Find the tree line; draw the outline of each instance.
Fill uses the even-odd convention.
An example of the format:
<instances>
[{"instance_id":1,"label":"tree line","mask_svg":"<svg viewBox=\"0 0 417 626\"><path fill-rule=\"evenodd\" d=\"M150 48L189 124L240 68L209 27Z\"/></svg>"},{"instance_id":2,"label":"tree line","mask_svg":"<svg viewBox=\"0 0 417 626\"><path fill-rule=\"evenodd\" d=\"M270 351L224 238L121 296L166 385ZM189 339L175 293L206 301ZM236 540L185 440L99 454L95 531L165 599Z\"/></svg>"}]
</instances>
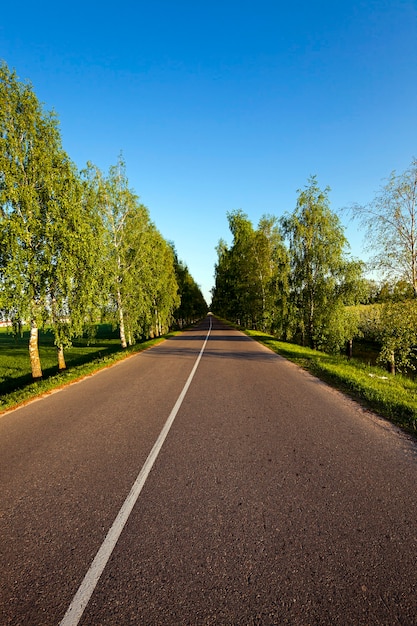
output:
<instances>
[{"instance_id":1,"label":"tree line","mask_svg":"<svg viewBox=\"0 0 417 626\"><path fill-rule=\"evenodd\" d=\"M227 214L232 239L230 246L222 239L218 243L212 304L212 311L245 327L261 329L283 339L332 353L346 350L351 357L353 339L367 337L377 341L380 346L379 361L388 365L391 371L417 368L417 162L415 158L406 171L398 175L394 172L372 202L365 206L355 205L347 209L353 219L358 219L367 236L371 257L367 264L351 257L345 231L338 214L330 210L329 189L321 189L315 176L309 179L304 189L299 190L295 209L279 218L263 215L256 228L241 209ZM379 271L380 282L365 277L368 270Z\"/></svg>"},{"instance_id":2,"label":"tree line","mask_svg":"<svg viewBox=\"0 0 417 626\"><path fill-rule=\"evenodd\" d=\"M30 325L29 354L33 379L43 377L38 344L39 327L47 325L53 329L60 370L65 368L64 349L90 325L102 319L110 320L119 326L121 347L125 348L140 338L159 336L175 323L180 326L204 315L207 310L203 295L183 262L179 260L173 244L165 240L152 221L148 210L129 186L125 163L121 155L106 175L90 162L80 172L63 149L57 116L43 108L30 84L21 80L2 62L0 69L0 307L4 316L18 326L23 320Z\"/></svg>"}]
</instances>

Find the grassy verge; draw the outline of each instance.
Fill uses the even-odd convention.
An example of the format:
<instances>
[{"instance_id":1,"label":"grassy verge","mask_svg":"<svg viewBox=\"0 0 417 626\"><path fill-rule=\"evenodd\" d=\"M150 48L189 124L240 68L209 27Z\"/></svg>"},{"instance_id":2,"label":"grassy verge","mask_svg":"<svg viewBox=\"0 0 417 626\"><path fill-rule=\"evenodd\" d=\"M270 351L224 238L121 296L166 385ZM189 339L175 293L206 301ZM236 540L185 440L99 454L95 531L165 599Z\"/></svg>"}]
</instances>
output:
<instances>
[{"instance_id":1,"label":"grassy verge","mask_svg":"<svg viewBox=\"0 0 417 626\"><path fill-rule=\"evenodd\" d=\"M354 359L350 360L342 356L334 356L293 344L280 341L273 337L259 331L247 330L246 334L291 361L302 367L318 377L343 391L366 406L415 435L417 428L417 383L402 376L390 376L382 369L374 366L370 366Z\"/></svg>"},{"instance_id":2,"label":"grassy verge","mask_svg":"<svg viewBox=\"0 0 417 626\"><path fill-rule=\"evenodd\" d=\"M0 334L0 413L25 403L34 398L81 379L109 366L131 355L144 350L178 333L173 332L162 337L142 342L124 350L120 349L120 341L113 338L96 338L93 344L89 345L87 341L81 339L65 352L66 357L67 369L61 373L57 372L56 355L56 350L53 345L53 339L49 340L47 333L41 337L40 352L44 376L41 381L33 382L30 373L27 342L27 338L17 339L3 333Z\"/></svg>"}]
</instances>

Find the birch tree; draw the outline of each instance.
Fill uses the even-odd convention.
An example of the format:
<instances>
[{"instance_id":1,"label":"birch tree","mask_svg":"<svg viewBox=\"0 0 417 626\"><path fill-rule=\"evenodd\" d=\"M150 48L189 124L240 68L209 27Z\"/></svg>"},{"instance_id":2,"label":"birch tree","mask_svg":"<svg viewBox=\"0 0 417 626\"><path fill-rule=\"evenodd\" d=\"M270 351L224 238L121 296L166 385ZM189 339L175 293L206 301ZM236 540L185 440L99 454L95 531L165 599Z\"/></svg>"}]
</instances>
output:
<instances>
[{"instance_id":1,"label":"birch tree","mask_svg":"<svg viewBox=\"0 0 417 626\"><path fill-rule=\"evenodd\" d=\"M394 171L371 203L365 206L355 205L350 209L354 218L358 219L365 228L367 247L372 253L371 264L372 268L380 271L385 279L392 280L404 280L412 287L415 298L417 295L417 159L413 159L409 167L405 172L398 174Z\"/></svg>"},{"instance_id":2,"label":"birch tree","mask_svg":"<svg viewBox=\"0 0 417 626\"><path fill-rule=\"evenodd\" d=\"M105 269L103 265L104 247L104 231L97 208L96 199L85 179L76 171L75 167L68 163L66 168L60 172L59 179L65 187L65 193L61 194L60 209L61 221L57 226L57 232L51 237L51 244L55 250L51 267L51 275L49 301L51 323L53 327L55 342L58 352L58 366L60 370L65 369L64 348L71 345L73 338L81 335L87 325L95 321L100 313L105 291Z\"/></svg>"},{"instance_id":3,"label":"birch tree","mask_svg":"<svg viewBox=\"0 0 417 626\"><path fill-rule=\"evenodd\" d=\"M7 309L12 310L17 318L27 321L30 326L29 355L33 379L42 378L42 369L39 355L38 338L38 328L49 320L53 308L66 297L66 266L65 261L70 253L73 226L76 222L72 201L75 182L73 167L62 147L57 118L54 114L44 111L30 84L19 81L16 75L3 63L0 67L0 195L1 217L1 281L2 299Z\"/></svg>"},{"instance_id":4,"label":"birch tree","mask_svg":"<svg viewBox=\"0 0 417 626\"><path fill-rule=\"evenodd\" d=\"M148 210L139 200L138 196L129 188L125 162L120 155L116 165L110 167L108 175L104 176L99 170L90 164L87 174L96 191L98 208L105 230L105 246L104 261L107 291L109 295L110 308L116 312L122 349L132 345L138 337L143 337L148 333L158 336L170 323L173 311L178 305L177 287L172 250L151 221Z\"/></svg>"},{"instance_id":5,"label":"birch tree","mask_svg":"<svg viewBox=\"0 0 417 626\"><path fill-rule=\"evenodd\" d=\"M95 191L97 202L97 209L100 214L105 232L104 257L103 261L105 270L108 295L117 314L121 346L125 348L133 341L132 336L137 305L134 295L137 291L135 285L136 271L139 265L138 256L140 249L140 236L144 227L148 224L149 219L146 208L139 204L138 197L129 187L124 159L120 156L116 165L109 168L108 176L104 176L99 169L89 163L86 175Z\"/></svg>"},{"instance_id":6,"label":"birch tree","mask_svg":"<svg viewBox=\"0 0 417 626\"><path fill-rule=\"evenodd\" d=\"M53 328L57 352L59 369L65 369L64 346L70 345L72 337L81 332L87 310L96 299L97 291L93 288L97 265L95 254L100 247L97 218L94 209L84 201L79 173L62 148L57 117L52 113L45 112L38 101L31 85L20 81L4 64L0 68L0 181L1 231L1 291L4 304L16 320L26 320L30 325L29 354L33 379L43 377L38 344L38 328L46 323Z\"/></svg>"},{"instance_id":7,"label":"birch tree","mask_svg":"<svg viewBox=\"0 0 417 626\"><path fill-rule=\"evenodd\" d=\"M253 251L261 308L258 322L264 331L274 331L280 335L284 333L285 319L287 314L288 296L289 263L288 254L280 231L278 227L277 219L273 216L263 216L260 220L253 239Z\"/></svg>"},{"instance_id":8,"label":"birch tree","mask_svg":"<svg viewBox=\"0 0 417 626\"><path fill-rule=\"evenodd\" d=\"M337 285L343 282L343 271L345 264L344 250L347 243L342 226L337 215L330 210L328 195L328 189L320 190L316 178L312 176L304 190L300 190L295 210L281 219L282 228L288 240L291 269L290 287L291 309L290 313L295 333L300 335L302 343L315 347L321 347L325 344L333 309L341 303L337 296Z\"/></svg>"},{"instance_id":9,"label":"birch tree","mask_svg":"<svg viewBox=\"0 0 417 626\"><path fill-rule=\"evenodd\" d=\"M175 262L174 253L172 247L162 236L153 224L149 231L150 237L149 242L152 253L150 259L150 273L151 279L147 286L147 290L150 303L148 319L149 336L159 336L168 330L172 323L174 311L180 303L180 296L178 292L178 285L175 270Z\"/></svg>"}]
</instances>

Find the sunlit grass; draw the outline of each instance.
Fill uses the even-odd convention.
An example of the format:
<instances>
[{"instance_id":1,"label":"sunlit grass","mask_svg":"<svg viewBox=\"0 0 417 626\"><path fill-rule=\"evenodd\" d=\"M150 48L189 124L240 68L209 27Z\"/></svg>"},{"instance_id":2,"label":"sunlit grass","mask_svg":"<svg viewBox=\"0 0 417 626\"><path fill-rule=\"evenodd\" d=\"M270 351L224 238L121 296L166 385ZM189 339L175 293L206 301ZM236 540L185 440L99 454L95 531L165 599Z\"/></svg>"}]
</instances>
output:
<instances>
[{"instance_id":1,"label":"sunlit grass","mask_svg":"<svg viewBox=\"0 0 417 626\"><path fill-rule=\"evenodd\" d=\"M415 433L417 426L417 383L406 377L389 375L385 370L374 366L370 366L354 359L349 360L343 356L335 356L278 340L271 336L256 330L247 330L246 333L275 352L297 364L320 378L344 391L371 409L388 418L409 431Z\"/></svg>"}]
</instances>

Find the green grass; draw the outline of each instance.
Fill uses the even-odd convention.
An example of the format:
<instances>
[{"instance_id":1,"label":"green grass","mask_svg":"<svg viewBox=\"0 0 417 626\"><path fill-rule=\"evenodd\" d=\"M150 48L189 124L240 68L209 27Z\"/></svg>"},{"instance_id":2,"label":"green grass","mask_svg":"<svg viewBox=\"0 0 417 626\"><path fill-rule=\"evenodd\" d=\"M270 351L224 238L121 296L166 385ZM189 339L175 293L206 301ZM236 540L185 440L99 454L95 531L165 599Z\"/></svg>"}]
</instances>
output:
<instances>
[{"instance_id":1,"label":"green grass","mask_svg":"<svg viewBox=\"0 0 417 626\"><path fill-rule=\"evenodd\" d=\"M259 331L247 330L246 334L268 347L275 352L302 367L323 380L345 392L368 408L373 410L415 435L417 428L417 386L416 382L406 377L389 375L384 369L368 365L356 359L349 360L342 356L335 356L278 340L272 336L266 334Z\"/></svg>"},{"instance_id":2,"label":"green grass","mask_svg":"<svg viewBox=\"0 0 417 626\"><path fill-rule=\"evenodd\" d=\"M13 337L7 329L0 329L0 413L15 407L43 394L80 379L115 363L137 352L144 350L177 333L171 333L163 337L141 342L125 350L121 349L117 334L111 332L111 328L100 325L97 335L94 339L80 338L75 341L72 347L65 350L65 356L67 368L64 372L58 372L56 348L53 344L53 335L49 332L40 333L39 349L43 371L43 377L42 381L33 382L30 369L28 350L28 331L24 331L22 339Z\"/></svg>"}]
</instances>

